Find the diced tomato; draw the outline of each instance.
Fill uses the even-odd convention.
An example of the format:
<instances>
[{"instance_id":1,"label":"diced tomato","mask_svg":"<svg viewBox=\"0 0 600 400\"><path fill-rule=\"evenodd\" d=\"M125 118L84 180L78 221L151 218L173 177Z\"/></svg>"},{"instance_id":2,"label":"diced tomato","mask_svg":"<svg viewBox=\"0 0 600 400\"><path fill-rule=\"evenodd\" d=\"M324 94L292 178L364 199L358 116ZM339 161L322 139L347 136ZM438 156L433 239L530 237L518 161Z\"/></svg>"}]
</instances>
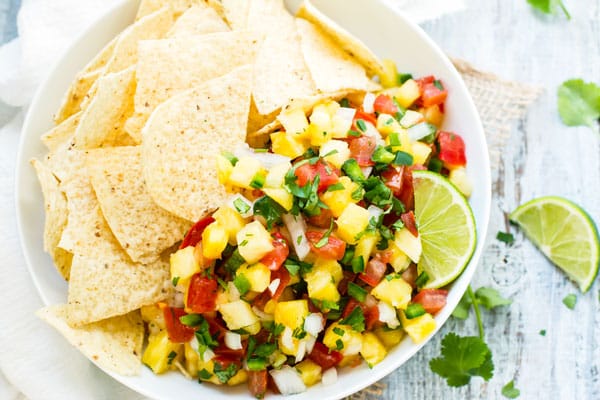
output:
<instances>
[{"instance_id":1,"label":"diced tomato","mask_svg":"<svg viewBox=\"0 0 600 400\"><path fill-rule=\"evenodd\" d=\"M415 164L410 167L410 168L412 171L419 170L427 170L427 167L421 164Z\"/></svg>"},{"instance_id":2,"label":"diced tomato","mask_svg":"<svg viewBox=\"0 0 600 400\"><path fill-rule=\"evenodd\" d=\"M401 215L401 219L407 229L413 236L418 237L418 231L417 229L415 217L413 211L408 211L410 212L404 213Z\"/></svg>"},{"instance_id":3,"label":"diced tomato","mask_svg":"<svg viewBox=\"0 0 600 400\"><path fill-rule=\"evenodd\" d=\"M312 251L317 255L326 259L341 260L344 255L346 247L346 243L342 240L330 234L325 244L321 246L317 246L324 236L324 232L316 231L307 231L306 236Z\"/></svg>"},{"instance_id":4,"label":"diced tomato","mask_svg":"<svg viewBox=\"0 0 600 400\"><path fill-rule=\"evenodd\" d=\"M373 287L377 285L383 278L385 274L387 267L386 263L375 257L367 263L364 273L359 274L359 278L364 282Z\"/></svg>"},{"instance_id":5,"label":"diced tomato","mask_svg":"<svg viewBox=\"0 0 600 400\"><path fill-rule=\"evenodd\" d=\"M384 263L388 264L391 260L393 255L393 252L390 250L386 250L376 253L375 257L377 258Z\"/></svg>"},{"instance_id":6,"label":"diced tomato","mask_svg":"<svg viewBox=\"0 0 600 400\"><path fill-rule=\"evenodd\" d=\"M266 304L271 298L272 297L270 291L267 289L261 293L256 296L252 301L252 305L257 308L263 311ZM284 269L286 268L282 268L280 270Z\"/></svg>"},{"instance_id":7,"label":"diced tomato","mask_svg":"<svg viewBox=\"0 0 600 400\"><path fill-rule=\"evenodd\" d=\"M242 362L241 358L237 358L223 355L218 355L220 356L216 356L211 360L214 362L215 366L219 365L222 370L224 370L231 365L235 365L238 371L241 367Z\"/></svg>"},{"instance_id":8,"label":"diced tomato","mask_svg":"<svg viewBox=\"0 0 600 400\"><path fill-rule=\"evenodd\" d=\"M422 89L425 85L430 84L431 84L435 81L435 77L431 75L430 76L426 76L416 80L416 81L418 85L422 92Z\"/></svg>"},{"instance_id":9,"label":"diced tomato","mask_svg":"<svg viewBox=\"0 0 600 400\"><path fill-rule=\"evenodd\" d=\"M410 168L402 168L402 187L400 193L396 196L404 205L405 211L409 211L414 210L414 192L413 179L412 172Z\"/></svg>"},{"instance_id":10,"label":"diced tomato","mask_svg":"<svg viewBox=\"0 0 600 400\"><path fill-rule=\"evenodd\" d=\"M417 268L415 264L411 264L406 270L402 272L401 277L414 288L417 287L415 283L418 276L418 273Z\"/></svg>"},{"instance_id":11,"label":"diced tomato","mask_svg":"<svg viewBox=\"0 0 600 400\"><path fill-rule=\"evenodd\" d=\"M428 83L423 86L421 93L421 104L425 107L429 107L434 105L438 105L442 104L446 100L448 92L444 89L440 89L433 83Z\"/></svg>"},{"instance_id":12,"label":"diced tomato","mask_svg":"<svg viewBox=\"0 0 600 400\"><path fill-rule=\"evenodd\" d=\"M329 228L332 218L333 220L333 215L330 209L325 209L321 208L319 214L307 218L308 223L314 226L325 229Z\"/></svg>"},{"instance_id":13,"label":"diced tomato","mask_svg":"<svg viewBox=\"0 0 600 400\"><path fill-rule=\"evenodd\" d=\"M196 246L196 244L202 240L202 234L205 228L210 224L216 220L210 216L198 220L195 225L193 225L186 235L179 248L182 249L189 246Z\"/></svg>"},{"instance_id":14,"label":"diced tomato","mask_svg":"<svg viewBox=\"0 0 600 400\"><path fill-rule=\"evenodd\" d=\"M392 99L388 96L384 94L379 94L374 102L374 110L378 113L383 113L393 115L398 112L398 108Z\"/></svg>"},{"instance_id":15,"label":"diced tomato","mask_svg":"<svg viewBox=\"0 0 600 400\"><path fill-rule=\"evenodd\" d=\"M271 276L271 282L278 278L280 281L279 285L276 290L275 293L271 294L271 298L276 301L281 295L291 280L290 272L285 268L279 268L278 270L272 271Z\"/></svg>"},{"instance_id":16,"label":"diced tomato","mask_svg":"<svg viewBox=\"0 0 600 400\"><path fill-rule=\"evenodd\" d=\"M275 248L265 255L260 261L262 264L266 265L269 269L273 271L278 270L285 261L289 254L289 249L288 245L286 241L280 233L276 233L273 235L274 239L272 243Z\"/></svg>"},{"instance_id":17,"label":"diced tomato","mask_svg":"<svg viewBox=\"0 0 600 400\"><path fill-rule=\"evenodd\" d=\"M214 337L216 336L218 340L222 341L224 337L225 333L228 330L225 323L221 318L216 316L212 316L209 314L203 314L204 318L205 318L209 325L209 330L210 334Z\"/></svg>"},{"instance_id":18,"label":"diced tomato","mask_svg":"<svg viewBox=\"0 0 600 400\"><path fill-rule=\"evenodd\" d=\"M392 191L395 196L397 196L401 193L403 186L403 172L404 166L397 167L389 166L386 170L381 173L381 177L382 177L386 186Z\"/></svg>"},{"instance_id":19,"label":"diced tomato","mask_svg":"<svg viewBox=\"0 0 600 400\"><path fill-rule=\"evenodd\" d=\"M159 303L159 307L162 309L169 340L175 343L181 343L188 342L193 338L195 330L194 328L187 326L181 323L179 317L187 315L187 314L183 308L176 308L170 307L164 303Z\"/></svg>"},{"instance_id":20,"label":"diced tomato","mask_svg":"<svg viewBox=\"0 0 600 400\"><path fill-rule=\"evenodd\" d=\"M377 120L374 114L372 113L365 113L361 106L361 108L356 111L355 116L353 120L352 129L356 131L360 132L360 130L356 124L356 121L360 119L366 122L368 122L375 126L377 122Z\"/></svg>"},{"instance_id":21,"label":"diced tomato","mask_svg":"<svg viewBox=\"0 0 600 400\"><path fill-rule=\"evenodd\" d=\"M310 163L306 163L295 169L295 174L297 177L297 182L298 186L302 187L314 180L317 175L319 176L320 180L319 179L318 191L321 192L327 189L331 185L337 183L339 178L334 168L327 162L323 160L320 160L312 165Z\"/></svg>"},{"instance_id":22,"label":"diced tomato","mask_svg":"<svg viewBox=\"0 0 600 400\"><path fill-rule=\"evenodd\" d=\"M422 305L426 312L431 314L435 314L441 310L446 304L448 292L447 290L439 289L423 289L411 300L415 303L418 303Z\"/></svg>"},{"instance_id":23,"label":"diced tomato","mask_svg":"<svg viewBox=\"0 0 600 400\"><path fill-rule=\"evenodd\" d=\"M442 160L447 168L466 165L465 145L463 139L458 135L452 132L440 131L437 138L440 150L438 158Z\"/></svg>"},{"instance_id":24,"label":"diced tomato","mask_svg":"<svg viewBox=\"0 0 600 400\"><path fill-rule=\"evenodd\" d=\"M376 305L367 308L366 312L364 312L365 320L365 327L367 330L371 330L375 327L380 324L379 317L379 309Z\"/></svg>"},{"instance_id":25,"label":"diced tomato","mask_svg":"<svg viewBox=\"0 0 600 400\"><path fill-rule=\"evenodd\" d=\"M366 136L362 135L364 136L357 137L350 140L349 145L350 153L350 157L355 159L360 167L365 167L374 165L374 163L371 159L373 153L376 147L376 143L373 137Z\"/></svg>"},{"instance_id":26,"label":"diced tomato","mask_svg":"<svg viewBox=\"0 0 600 400\"><path fill-rule=\"evenodd\" d=\"M251 395L258 399L262 399L265 395L267 390L268 380L268 374L266 370L260 371L248 371L248 387Z\"/></svg>"},{"instance_id":27,"label":"diced tomato","mask_svg":"<svg viewBox=\"0 0 600 400\"><path fill-rule=\"evenodd\" d=\"M199 273L197 273L191 278L188 290L186 306L191 312L198 313L210 312L216 310L217 286L217 280L213 278L209 278Z\"/></svg>"},{"instance_id":28,"label":"diced tomato","mask_svg":"<svg viewBox=\"0 0 600 400\"><path fill-rule=\"evenodd\" d=\"M242 349L238 349L234 350L226 346L222 339L217 347L213 349L214 353L218 356L222 356L226 357L230 359L241 359L245 356L246 350L247 341L242 341Z\"/></svg>"},{"instance_id":29,"label":"diced tomato","mask_svg":"<svg viewBox=\"0 0 600 400\"><path fill-rule=\"evenodd\" d=\"M344 296L347 294L347 290L349 282L354 282L355 278L356 278L357 274L350 271L344 270L343 273L343 279L339 282L338 286L338 290L341 295Z\"/></svg>"},{"instance_id":30,"label":"diced tomato","mask_svg":"<svg viewBox=\"0 0 600 400\"><path fill-rule=\"evenodd\" d=\"M321 342L316 342L311 352L308 357L312 361L321 366L322 370L324 371L330 368L339 364L343 358L343 354L335 350L331 350Z\"/></svg>"}]
</instances>

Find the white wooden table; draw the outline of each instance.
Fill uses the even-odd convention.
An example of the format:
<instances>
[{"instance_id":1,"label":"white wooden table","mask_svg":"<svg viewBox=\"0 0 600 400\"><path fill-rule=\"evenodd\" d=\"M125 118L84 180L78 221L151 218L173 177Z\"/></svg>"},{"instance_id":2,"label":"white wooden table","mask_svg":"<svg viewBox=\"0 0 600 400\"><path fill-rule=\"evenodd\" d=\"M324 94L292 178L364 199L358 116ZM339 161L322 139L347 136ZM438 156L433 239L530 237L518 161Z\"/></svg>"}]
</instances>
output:
<instances>
[{"instance_id":1,"label":"white wooden table","mask_svg":"<svg viewBox=\"0 0 600 400\"><path fill-rule=\"evenodd\" d=\"M428 361L439 354L440 342L445 332L454 331L462 335L477 334L474 316L465 322L450 320L436 337L417 355L385 380L384 399L502 399L500 392L503 385L514 378L522 399L600 399L600 320L598 291L600 286L597 282L586 295L580 295L575 287L518 234L516 243L510 248L494 239L497 230L507 230L504 214L522 202L541 195L560 195L576 201L588 211L596 221L600 221L600 136L585 128L567 128L561 124L556 111L556 88L563 81L575 76L600 83L600 0L564 0L574 19L567 21L563 16L545 17L533 12L524 0L467 0L467 10L422 25L448 54L468 60L480 69L494 72L504 78L542 86L547 90L527 116L515 125L494 180L495 199L485 254L474 279L473 286L492 286L515 301L512 305L492 312L483 312L487 340L493 352L495 371L493 379L487 383L476 377L469 386L458 389L450 388L428 369ZM20 0L0 0L0 43L14 36L14 10ZM563 296L577 292L579 300L573 312L562 304ZM546 330L546 336L540 336L539 330Z\"/></svg>"}]
</instances>

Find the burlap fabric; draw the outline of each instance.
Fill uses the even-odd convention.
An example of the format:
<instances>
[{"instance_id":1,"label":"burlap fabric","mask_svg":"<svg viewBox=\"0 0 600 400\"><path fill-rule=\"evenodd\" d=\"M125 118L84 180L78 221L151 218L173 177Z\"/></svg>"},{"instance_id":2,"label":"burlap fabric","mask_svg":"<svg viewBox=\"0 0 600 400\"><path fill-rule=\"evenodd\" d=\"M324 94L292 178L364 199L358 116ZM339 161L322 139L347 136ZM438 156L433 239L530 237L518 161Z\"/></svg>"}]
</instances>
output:
<instances>
[{"instance_id":1,"label":"burlap fabric","mask_svg":"<svg viewBox=\"0 0 600 400\"><path fill-rule=\"evenodd\" d=\"M491 166L493 173L497 171L501 155L501 150L505 145L515 121L525 116L529 105L540 95L542 90L536 87L530 86L517 82L503 80L495 75L477 70L466 61L458 59L451 59L464 80L470 92L481 118L487 140ZM345 400L383 400L385 395L385 383L378 382L350 396Z\"/></svg>"}]
</instances>

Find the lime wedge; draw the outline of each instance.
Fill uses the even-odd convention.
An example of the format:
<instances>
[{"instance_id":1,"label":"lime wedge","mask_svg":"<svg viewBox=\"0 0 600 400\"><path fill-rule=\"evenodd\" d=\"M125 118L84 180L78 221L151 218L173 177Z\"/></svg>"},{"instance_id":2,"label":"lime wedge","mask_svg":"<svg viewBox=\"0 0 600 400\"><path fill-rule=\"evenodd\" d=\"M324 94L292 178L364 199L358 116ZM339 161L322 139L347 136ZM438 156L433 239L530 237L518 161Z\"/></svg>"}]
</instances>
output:
<instances>
[{"instance_id":1,"label":"lime wedge","mask_svg":"<svg viewBox=\"0 0 600 400\"><path fill-rule=\"evenodd\" d=\"M467 265L473 254L476 244L476 227L472 211L466 199L453 184L439 174L427 171L413 171L415 203L415 214L422 245L422 253L418 265L418 272L426 272L429 278L424 288L437 288L447 285L458 277Z\"/></svg>"},{"instance_id":2,"label":"lime wedge","mask_svg":"<svg viewBox=\"0 0 600 400\"><path fill-rule=\"evenodd\" d=\"M586 292L592 284L597 274L600 262L600 243L596 226L590 217L582 208L568 200L553 196L536 198L520 206L510 214L509 218L522 229L527 237L540 249L542 253L569 276L579 287L582 292Z\"/></svg>"}]
</instances>

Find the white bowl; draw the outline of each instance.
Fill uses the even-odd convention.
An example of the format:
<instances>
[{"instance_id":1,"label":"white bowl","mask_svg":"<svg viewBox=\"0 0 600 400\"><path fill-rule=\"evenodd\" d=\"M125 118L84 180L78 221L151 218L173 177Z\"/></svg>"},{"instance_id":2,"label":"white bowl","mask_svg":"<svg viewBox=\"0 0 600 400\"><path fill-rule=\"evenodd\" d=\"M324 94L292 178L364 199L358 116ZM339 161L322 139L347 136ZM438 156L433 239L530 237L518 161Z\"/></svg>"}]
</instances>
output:
<instances>
[{"instance_id":1,"label":"white bowl","mask_svg":"<svg viewBox=\"0 0 600 400\"><path fill-rule=\"evenodd\" d=\"M460 134L466 142L468 173L475 185L470 201L476 221L479 241L471 261L463 273L452 285L445 308L435 318L439 329L447 319L465 291L473 275L481 254L488 225L491 197L491 180L487 147L480 119L463 81L446 56L420 28L406 17L385 4L384 0L314 0L315 5L363 41L379 56L394 59L402 72L410 72L418 76L432 74L441 79L449 91L443 128ZM21 241L29 271L45 304L65 303L67 298L67 285L52 266L52 260L42 249L42 237L44 217L43 200L35 174L28 161L33 157L41 157L47 152L40 140L40 135L53 126L52 115L58 108L62 97L77 72L113 37L133 21L139 1L124 0L101 18L80 37L55 66L36 94L25 121L19 150L16 181L17 215ZM140 377L126 377L106 371L118 381L149 397L157 399L203 398L214 399L252 399L245 386L220 388L209 384L200 385L174 372L159 376L154 375L149 369L143 368ZM356 392L389 374L413 356L425 343L417 345L406 339L389 353L383 361L372 369L365 366L341 369L337 383L329 386L316 385L304 393L293 396L294 399L338 399ZM298 0L287 0L288 6L293 12L299 4ZM268 394L271 400L283 396Z\"/></svg>"}]
</instances>

